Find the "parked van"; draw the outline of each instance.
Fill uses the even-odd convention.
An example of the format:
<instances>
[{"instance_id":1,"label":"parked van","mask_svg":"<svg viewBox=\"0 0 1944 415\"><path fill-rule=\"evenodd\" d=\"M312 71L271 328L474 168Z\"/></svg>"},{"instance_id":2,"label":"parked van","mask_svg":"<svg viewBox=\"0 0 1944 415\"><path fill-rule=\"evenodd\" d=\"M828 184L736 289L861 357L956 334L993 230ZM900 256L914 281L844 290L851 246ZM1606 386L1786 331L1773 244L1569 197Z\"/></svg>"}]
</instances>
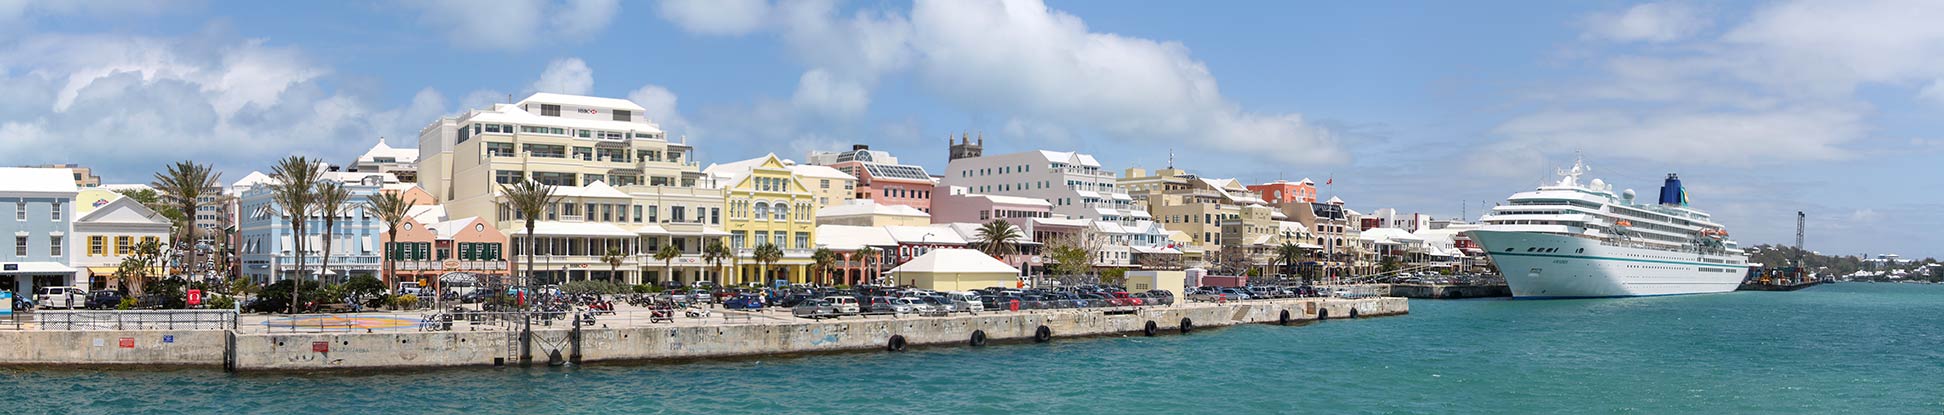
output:
<instances>
[{"instance_id":1,"label":"parked van","mask_svg":"<svg viewBox=\"0 0 1944 415\"><path fill-rule=\"evenodd\" d=\"M822 299L834 306L838 314L843 315L854 315L859 314L861 310L859 303L855 297L847 296L829 296Z\"/></svg>"},{"instance_id":2,"label":"parked van","mask_svg":"<svg viewBox=\"0 0 1944 415\"><path fill-rule=\"evenodd\" d=\"M959 306L964 308L958 311L969 311L974 313L986 311L979 294L968 292L954 292L948 294L947 297L956 302L961 302L965 304Z\"/></svg>"},{"instance_id":3,"label":"parked van","mask_svg":"<svg viewBox=\"0 0 1944 415\"><path fill-rule=\"evenodd\" d=\"M37 288L36 295L34 299L36 304L43 308L84 308L88 293L85 289L78 287L57 287L43 287Z\"/></svg>"}]
</instances>

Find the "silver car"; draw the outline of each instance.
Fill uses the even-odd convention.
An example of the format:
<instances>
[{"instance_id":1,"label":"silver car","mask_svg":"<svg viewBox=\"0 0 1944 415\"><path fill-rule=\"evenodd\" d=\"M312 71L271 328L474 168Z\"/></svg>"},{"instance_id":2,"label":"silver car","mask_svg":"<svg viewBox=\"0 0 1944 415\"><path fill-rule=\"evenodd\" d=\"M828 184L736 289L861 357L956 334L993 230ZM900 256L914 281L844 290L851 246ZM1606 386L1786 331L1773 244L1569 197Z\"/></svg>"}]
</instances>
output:
<instances>
[{"instance_id":1,"label":"silver car","mask_svg":"<svg viewBox=\"0 0 1944 415\"><path fill-rule=\"evenodd\" d=\"M824 318L833 318L839 316L839 312L836 306L828 302L821 300L814 299L802 301L792 308L792 314L799 318L819 319Z\"/></svg>"}]
</instances>

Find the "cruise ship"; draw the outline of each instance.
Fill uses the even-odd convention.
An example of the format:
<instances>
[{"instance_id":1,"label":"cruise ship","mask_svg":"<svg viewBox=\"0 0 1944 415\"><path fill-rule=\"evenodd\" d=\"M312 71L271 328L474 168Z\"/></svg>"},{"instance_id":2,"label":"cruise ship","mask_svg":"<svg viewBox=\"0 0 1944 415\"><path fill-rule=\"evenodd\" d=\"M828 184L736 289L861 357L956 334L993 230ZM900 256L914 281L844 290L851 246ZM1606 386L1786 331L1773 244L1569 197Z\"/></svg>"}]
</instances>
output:
<instances>
[{"instance_id":1,"label":"cruise ship","mask_svg":"<svg viewBox=\"0 0 1944 415\"><path fill-rule=\"evenodd\" d=\"M1489 255L1505 278L1515 299L1592 298L1647 296L1727 292L1735 290L1748 269L1747 257L1722 226L1714 222L1708 213L1689 207L1687 194L1677 175L1669 173L1655 203L1636 203L1633 189L1615 193L1611 185L1596 178L1582 184L1581 177L1591 170L1578 159L1572 168L1560 171L1558 182L1515 194L1482 218L1483 227L1467 232Z\"/></svg>"}]
</instances>

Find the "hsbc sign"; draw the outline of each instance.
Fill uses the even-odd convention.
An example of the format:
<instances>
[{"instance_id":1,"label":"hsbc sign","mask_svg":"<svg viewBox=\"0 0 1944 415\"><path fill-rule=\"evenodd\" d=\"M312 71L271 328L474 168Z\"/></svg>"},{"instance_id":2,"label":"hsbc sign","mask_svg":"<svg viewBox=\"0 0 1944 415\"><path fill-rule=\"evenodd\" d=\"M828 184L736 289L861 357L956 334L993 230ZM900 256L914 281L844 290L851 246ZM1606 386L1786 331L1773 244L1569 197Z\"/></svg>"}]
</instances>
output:
<instances>
[{"instance_id":1,"label":"hsbc sign","mask_svg":"<svg viewBox=\"0 0 1944 415\"><path fill-rule=\"evenodd\" d=\"M589 109L583 108L576 111L583 114L598 115L600 110L596 109Z\"/></svg>"}]
</instances>

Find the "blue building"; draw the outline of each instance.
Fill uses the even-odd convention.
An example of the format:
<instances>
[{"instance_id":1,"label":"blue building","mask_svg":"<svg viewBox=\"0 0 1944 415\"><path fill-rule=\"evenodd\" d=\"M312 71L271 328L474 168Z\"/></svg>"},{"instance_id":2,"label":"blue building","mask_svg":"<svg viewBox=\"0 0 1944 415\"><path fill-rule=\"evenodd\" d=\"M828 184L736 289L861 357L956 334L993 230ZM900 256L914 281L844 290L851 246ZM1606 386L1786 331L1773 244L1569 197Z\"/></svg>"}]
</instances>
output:
<instances>
[{"instance_id":1,"label":"blue building","mask_svg":"<svg viewBox=\"0 0 1944 415\"><path fill-rule=\"evenodd\" d=\"M39 287L75 285L75 270L69 262L72 244L73 201L78 192L72 170L56 168L0 168L0 233L11 237L11 246L0 250L0 290L13 291L18 299L28 297Z\"/></svg>"},{"instance_id":2,"label":"blue building","mask_svg":"<svg viewBox=\"0 0 1944 415\"><path fill-rule=\"evenodd\" d=\"M377 276L381 269L379 252L384 223L364 210L370 196L375 195L387 184L397 185L395 176L387 173L349 173L332 172L324 174L324 180L344 183L351 196L338 213L331 237L332 243L328 269L323 268L324 215L316 211L307 219L304 264L299 265L293 249L295 235L281 208L273 202L271 186L276 180L259 173L252 173L230 187L239 197L237 222L242 275L256 282L271 282L302 274L307 279L321 278L326 281L341 281L357 275Z\"/></svg>"}]
</instances>

